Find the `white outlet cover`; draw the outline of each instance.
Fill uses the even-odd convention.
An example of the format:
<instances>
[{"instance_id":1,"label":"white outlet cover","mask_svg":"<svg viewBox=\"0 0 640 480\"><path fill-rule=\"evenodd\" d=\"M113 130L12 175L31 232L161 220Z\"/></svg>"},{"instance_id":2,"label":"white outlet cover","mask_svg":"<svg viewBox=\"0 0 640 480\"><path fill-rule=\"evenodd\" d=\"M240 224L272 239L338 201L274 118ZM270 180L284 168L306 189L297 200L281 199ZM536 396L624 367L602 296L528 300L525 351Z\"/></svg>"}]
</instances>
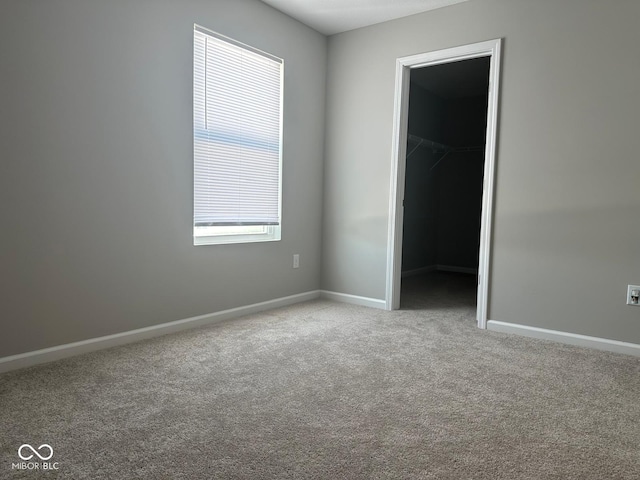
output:
<instances>
[{"instance_id":1,"label":"white outlet cover","mask_svg":"<svg viewBox=\"0 0 640 480\"><path fill-rule=\"evenodd\" d=\"M640 306L640 301L637 303L633 303L632 300L632 291L639 291L640 293L640 285L628 285L628 287L626 301L627 305L638 306Z\"/></svg>"}]
</instances>

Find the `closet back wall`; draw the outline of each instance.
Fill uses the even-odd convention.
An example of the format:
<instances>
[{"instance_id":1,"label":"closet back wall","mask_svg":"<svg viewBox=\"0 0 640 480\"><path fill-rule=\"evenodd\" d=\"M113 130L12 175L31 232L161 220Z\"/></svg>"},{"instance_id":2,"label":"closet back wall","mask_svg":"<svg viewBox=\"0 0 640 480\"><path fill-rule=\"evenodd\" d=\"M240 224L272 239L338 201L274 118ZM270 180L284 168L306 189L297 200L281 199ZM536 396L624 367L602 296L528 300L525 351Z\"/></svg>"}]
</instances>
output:
<instances>
[{"instance_id":1,"label":"closet back wall","mask_svg":"<svg viewBox=\"0 0 640 480\"><path fill-rule=\"evenodd\" d=\"M481 147L481 151L452 152L436 167L438 187L438 205L437 226L438 230L437 253L437 264L446 266L477 270L478 266L480 223L482 204L482 187L484 163L484 147L486 139L486 126L487 96L448 99L446 105L444 122L445 143L454 147Z\"/></svg>"},{"instance_id":2,"label":"closet back wall","mask_svg":"<svg viewBox=\"0 0 640 480\"><path fill-rule=\"evenodd\" d=\"M408 141L406 166L403 228L402 271L406 272L436 265L438 236L437 224L438 208L438 192L435 172L430 169L442 154L435 153L429 148L419 146L410 156L409 154L417 144ZM410 88L408 130L409 134L444 144L443 131L446 104L445 100L412 82Z\"/></svg>"},{"instance_id":3,"label":"closet back wall","mask_svg":"<svg viewBox=\"0 0 640 480\"><path fill-rule=\"evenodd\" d=\"M408 272L437 266L458 267L465 269L477 269L484 158L484 151L442 153L427 147L419 147L406 157L406 167L402 270ZM485 142L486 124L486 96L444 99L412 82L410 92L408 133L416 136L454 147L483 147ZM417 143L409 141L407 151L411 152Z\"/></svg>"}]
</instances>

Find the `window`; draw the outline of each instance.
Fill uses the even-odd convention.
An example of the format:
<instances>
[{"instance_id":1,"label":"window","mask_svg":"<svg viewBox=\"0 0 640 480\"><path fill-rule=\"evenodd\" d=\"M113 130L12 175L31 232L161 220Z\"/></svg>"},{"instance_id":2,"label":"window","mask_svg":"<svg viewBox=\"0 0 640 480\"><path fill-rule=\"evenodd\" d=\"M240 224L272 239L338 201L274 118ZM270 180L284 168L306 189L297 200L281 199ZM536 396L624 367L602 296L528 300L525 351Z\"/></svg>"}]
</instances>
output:
<instances>
[{"instance_id":1,"label":"window","mask_svg":"<svg viewBox=\"0 0 640 480\"><path fill-rule=\"evenodd\" d=\"M267 241L280 240L281 219L282 128L282 90L283 60L195 25L194 33L194 245Z\"/></svg>"}]
</instances>

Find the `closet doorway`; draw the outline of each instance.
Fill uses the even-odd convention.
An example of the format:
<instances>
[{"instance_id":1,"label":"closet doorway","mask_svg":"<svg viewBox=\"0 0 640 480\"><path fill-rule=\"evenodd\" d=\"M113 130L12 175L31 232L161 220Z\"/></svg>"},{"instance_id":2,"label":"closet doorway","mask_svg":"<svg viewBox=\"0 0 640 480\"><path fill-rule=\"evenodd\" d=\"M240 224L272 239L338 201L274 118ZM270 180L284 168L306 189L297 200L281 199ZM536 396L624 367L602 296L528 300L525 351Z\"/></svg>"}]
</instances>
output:
<instances>
[{"instance_id":1,"label":"closet doorway","mask_svg":"<svg viewBox=\"0 0 640 480\"><path fill-rule=\"evenodd\" d=\"M387 309L400 308L402 293L414 305L423 288L425 295L436 293L438 288L456 292L468 292L465 301L473 303L475 298L478 326L486 329L491 212L492 208L500 39L488 42L398 59L394 143L394 159L391 192L392 213L390 221L387 290Z\"/></svg>"}]
</instances>

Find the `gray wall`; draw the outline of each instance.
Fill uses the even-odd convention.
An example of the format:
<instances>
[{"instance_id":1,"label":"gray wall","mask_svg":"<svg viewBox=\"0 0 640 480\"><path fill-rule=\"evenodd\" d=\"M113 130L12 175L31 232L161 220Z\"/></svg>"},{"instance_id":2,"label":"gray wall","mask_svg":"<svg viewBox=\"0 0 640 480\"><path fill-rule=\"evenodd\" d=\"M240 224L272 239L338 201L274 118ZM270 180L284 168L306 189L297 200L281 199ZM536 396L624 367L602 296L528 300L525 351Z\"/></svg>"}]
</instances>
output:
<instances>
[{"instance_id":1,"label":"gray wall","mask_svg":"<svg viewBox=\"0 0 640 480\"><path fill-rule=\"evenodd\" d=\"M323 137L327 38L256 0L54 0L2 0L0 20L0 326L0 357L237 307L319 288L320 275ZM284 58L285 68L283 207L283 233L281 242L238 245L192 246L192 32L194 22ZM293 253L301 254L301 269L291 269Z\"/></svg>"},{"instance_id":2,"label":"gray wall","mask_svg":"<svg viewBox=\"0 0 640 480\"><path fill-rule=\"evenodd\" d=\"M385 286L395 58L500 37L504 38L489 316L494 319L640 343L640 309L624 306L626 284L640 282L640 231L638 225L640 170L636 145L640 74L636 51L640 5L636 0L535 2L527 0L477 0L331 37L327 57L326 38L255 0L113 0L3 0L0 27L0 357L236 307L318 288L383 299ZM195 22L285 58L284 232L281 243L193 247L191 236L192 194L192 26ZM291 254L301 253L301 269L291 270Z\"/></svg>"},{"instance_id":3,"label":"gray wall","mask_svg":"<svg viewBox=\"0 0 640 480\"><path fill-rule=\"evenodd\" d=\"M330 37L329 45L322 288L383 300L385 289L395 63L398 57L496 38L504 38L496 174L496 191L489 303L489 319L640 343L640 309L625 305L626 284L640 282L640 229L638 225L640 170L637 147L640 71L637 53L640 1L571 0L536 2L528 0L472 0L458 5ZM367 83L361 83L363 72L367 72Z\"/></svg>"}]
</instances>

